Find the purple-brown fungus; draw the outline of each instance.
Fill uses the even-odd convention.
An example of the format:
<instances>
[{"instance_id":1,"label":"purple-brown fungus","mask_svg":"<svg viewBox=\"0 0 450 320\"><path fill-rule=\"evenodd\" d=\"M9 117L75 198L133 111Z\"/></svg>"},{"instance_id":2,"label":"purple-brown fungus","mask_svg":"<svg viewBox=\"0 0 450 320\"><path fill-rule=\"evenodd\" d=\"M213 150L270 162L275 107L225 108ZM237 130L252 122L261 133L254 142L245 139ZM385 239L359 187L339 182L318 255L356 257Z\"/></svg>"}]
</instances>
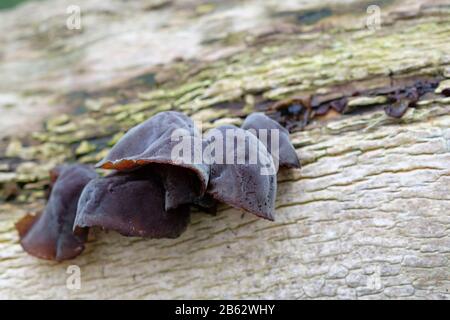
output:
<instances>
[{"instance_id":1,"label":"purple-brown fungus","mask_svg":"<svg viewBox=\"0 0 450 320\"><path fill-rule=\"evenodd\" d=\"M261 140L272 155L276 168L278 164L280 167L294 168L300 168L300 163L297 154L289 138L289 132L277 122L273 120L264 114L259 112L251 114L247 117L242 125L242 129L248 130L253 133ZM273 130L277 130L278 134L278 148L274 147L272 140L276 138L276 136L272 137Z\"/></svg>"},{"instance_id":2,"label":"purple-brown fungus","mask_svg":"<svg viewBox=\"0 0 450 320\"><path fill-rule=\"evenodd\" d=\"M39 258L60 261L74 258L80 254L84 249L84 245L88 233L88 229L79 229L73 230L73 224L77 210L78 201L84 187L91 180L98 177L94 170L88 167L80 165L62 166L55 171L56 175L52 177L54 182L48 203L43 213L36 216L27 215L16 224L20 239L20 243L24 250L30 254Z\"/></svg>"},{"instance_id":3,"label":"purple-brown fungus","mask_svg":"<svg viewBox=\"0 0 450 320\"><path fill-rule=\"evenodd\" d=\"M45 198L48 200L52 191L53 187L57 180L61 172L61 170L65 167L63 166L56 166L49 171L49 175L50 181L48 186L46 190L45 191Z\"/></svg>"},{"instance_id":4,"label":"purple-brown fungus","mask_svg":"<svg viewBox=\"0 0 450 320\"><path fill-rule=\"evenodd\" d=\"M170 165L160 165L156 164L151 166L156 174L161 178L165 191L165 209L168 210L174 209L182 205L195 203L204 196L204 190L196 174L191 170L182 167Z\"/></svg>"},{"instance_id":5,"label":"purple-brown fungus","mask_svg":"<svg viewBox=\"0 0 450 320\"><path fill-rule=\"evenodd\" d=\"M268 220L273 220L277 185L276 176L276 170L272 158L263 144L252 134L245 130L232 126L227 125L210 130L207 135L208 145L206 154L210 155L210 178L207 193L217 200Z\"/></svg>"},{"instance_id":6,"label":"purple-brown fungus","mask_svg":"<svg viewBox=\"0 0 450 320\"><path fill-rule=\"evenodd\" d=\"M166 111L158 114L128 131L111 150L110 153L96 166L106 169L112 169L120 171L128 171L140 168L145 165L156 163L173 165L185 168L194 172L198 178L202 192L206 190L209 175L208 166L200 162L195 161L195 154L200 153L204 143L200 133L191 119L185 115L181 113L173 111ZM176 151L181 139L191 142L190 154L178 154Z\"/></svg>"},{"instance_id":7,"label":"purple-brown fungus","mask_svg":"<svg viewBox=\"0 0 450 320\"><path fill-rule=\"evenodd\" d=\"M160 113L132 129L115 145L107 156L96 166L115 171L106 177L98 177L94 170L82 165L58 167L51 171L50 197L44 212L38 216L27 216L16 224L24 250L37 257L59 261L76 257L83 251L89 228L96 227L116 231L125 236L152 238L176 238L185 231L190 219L190 206L196 206L209 213L215 213L218 201L269 220L274 219L278 164L285 167L300 167L295 150L289 140L289 132L276 122L261 113L252 114L245 121L242 129L229 125L211 129L204 139L191 119L181 113L170 111Z\"/></svg>"},{"instance_id":8,"label":"purple-brown fungus","mask_svg":"<svg viewBox=\"0 0 450 320\"><path fill-rule=\"evenodd\" d=\"M105 177L92 180L85 188L80 198L77 215L74 224L75 228L80 227L99 227L109 230L114 230L125 236L130 236L152 238L176 238L185 230L189 221L189 207L185 205L169 211L165 211L165 196L163 184L158 175L150 168L144 168L139 170L127 173L121 173L117 172Z\"/></svg>"},{"instance_id":9,"label":"purple-brown fungus","mask_svg":"<svg viewBox=\"0 0 450 320\"><path fill-rule=\"evenodd\" d=\"M156 171L160 176L165 188L165 209L169 210L185 204L191 203L196 199L202 196L206 190L209 177L209 167L196 158L203 150L204 142L199 131L191 119L182 113L171 111L167 111L158 114L132 129L115 145L107 156L97 166L106 169L114 169L120 171L130 171L151 165L160 169ZM184 148L180 149L181 142L185 143Z\"/></svg>"}]
</instances>

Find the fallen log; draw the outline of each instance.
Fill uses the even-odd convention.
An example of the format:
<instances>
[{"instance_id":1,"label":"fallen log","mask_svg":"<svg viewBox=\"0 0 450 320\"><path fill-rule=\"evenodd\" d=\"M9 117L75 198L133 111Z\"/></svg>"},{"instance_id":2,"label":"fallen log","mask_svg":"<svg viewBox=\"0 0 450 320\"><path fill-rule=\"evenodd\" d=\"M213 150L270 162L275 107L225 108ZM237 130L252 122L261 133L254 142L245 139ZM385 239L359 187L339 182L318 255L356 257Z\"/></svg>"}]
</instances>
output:
<instances>
[{"instance_id":1,"label":"fallen log","mask_svg":"<svg viewBox=\"0 0 450 320\"><path fill-rule=\"evenodd\" d=\"M381 298L450 299L450 101L448 97L450 70L450 6L425 0L412 9L406 0L381 7L381 26L368 30L365 1L356 1L349 7L321 2L308 7L248 1L244 11L236 2L224 7L194 3L185 6L175 1L150 1L139 4L117 1L102 7L80 0L84 27L80 30L64 29L66 1L44 1L1 13L0 28L11 32L2 34L0 71L6 80L0 87L9 107L2 106L5 115L22 115L0 120L14 124L5 128L0 145L0 298L168 298L275 298L298 299L308 298L371 299ZM204 130L225 123L240 124L248 113L262 110L291 130L291 136L302 163L302 169L283 171L279 177L275 222L264 221L222 205L215 217L196 212L187 231L179 239L147 240L93 230L85 252L76 259L59 264L35 259L21 249L14 223L25 214L42 210L49 181L48 170L62 162L96 163L128 129L160 111L173 109L184 112L203 125ZM401 118L390 117L385 110L406 103ZM15 17L32 12L29 24L21 25ZM12 54L16 44L24 45L22 54ZM80 287L70 285L79 271ZM148 27L149 18L158 19Z\"/></svg>"}]
</instances>

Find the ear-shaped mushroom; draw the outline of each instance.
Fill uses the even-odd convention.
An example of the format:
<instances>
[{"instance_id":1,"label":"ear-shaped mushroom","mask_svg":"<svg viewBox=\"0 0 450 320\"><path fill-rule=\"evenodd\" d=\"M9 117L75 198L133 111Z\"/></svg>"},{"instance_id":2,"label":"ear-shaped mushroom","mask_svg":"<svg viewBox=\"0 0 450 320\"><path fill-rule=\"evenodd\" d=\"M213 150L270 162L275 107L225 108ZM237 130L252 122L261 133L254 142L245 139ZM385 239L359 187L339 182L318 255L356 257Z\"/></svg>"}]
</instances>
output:
<instances>
[{"instance_id":1,"label":"ear-shaped mushroom","mask_svg":"<svg viewBox=\"0 0 450 320\"><path fill-rule=\"evenodd\" d=\"M135 170L151 164L160 164L160 173L166 189L166 209L170 210L184 204L192 202L206 191L209 177L209 166L201 162L201 156L204 143L200 133L191 119L182 113L171 111L167 111L158 114L130 130L112 149L106 158L101 161L97 166L107 169L114 169L120 171L126 171ZM194 181L196 177L198 182Z\"/></svg>"},{"instance_id":2,"label":"ear-shaped mushroom","mask_svg":"<svg viewBox=\"0 0 450 320\"><path fill-rule=\"evenodd\" d=\"M45 196L47 200L48 200L52 191L53 187L57 180L62 170L65 166L64 165L60 165L53 168L49 171L50 182L47 189L45 191Z\"/></svg>"},{"instance_id":3,"label":"ear-shaped mushroom","mask_svg":"<svg viewBox=\"0 0 450 320\"><path fill-rule=\"evenodd\" d=\"M95 171L85 166L79 165L63 166L55 172L59 173L53 178L57 179L54 183L48 203L43 213L37 216L27 216L20 220L16 225L17 230L19 231L20 243L24 250L30 254L39 258L60 261L73 258L79 255L84 249L84 244L87 237L88 229L77 229L73 232L73 224L76 214L78 201L82 191L86 184L92 179L97 177Z\"/></svg>"},{"instance_id":4,"label":"ear-shaped mushroom","mask_svg":"<svg viewBox=\"0 0 450 320\"><path fill-rule=\"evenodd\" d=\"M202 187L198 178L194 172L185 168L171 165L153 165L151 167L156 174L159 175L163 183L165 191L165 210L168 211L185 204L190 204L197 201L203 196Z\"/></svg>"},{"instance_id":5,"label":"ear-shaped mushroom","mask_svg":"<svg viewBox=\"0 0 450 320\"><path fill-rule=\"evenodd\" d=\"M181 113L173 111L166 111L158 114L128 131L111 150L105 159L98 163L97 166L106 169L114 169L120 171L130 171L151 163L168 164L185 168L194 172L197 176L200 182L201 192L203 194L207 187L209 174L209 167L202 163L201 159L195 158L202 154L203 142L200 133L191 119L185 115Z\"/></svg>"},{"instance_id":6,"label":"ear-shaped mushroom","mask_svg":"<svg viewBox=\"0 0 450 320\"><path fill-rule=\"evenodd\" d=\"M207 134L208 145L204 155L210 155L210 180L207 193L217 200L269 220L273 220L277 185L276 176L276 170L272 158L263 144L252 134L245 130L227 125L210 130Z\"/></svg>"},{"instance_id":7,"label":"ear-shaped mushroom","mask_svg":"<svg viewBox=\"0 0 450 320\"><path fill-rule=\"evenodd\" d=\"M75 221L75 227L99 227L116 231L125 236L136 236L150 238L176 238L185 230L189 221L189 206L181 206L168 213L165 209L165 198L163 185L158 176L147 168L127 173L115 173L106 177L93 180L86 186L79 200L77 215Z\"/></svg>"},{"instance_id":8,"label":"ear-shaped mushroom","mask_svg":"<svg viewBox=\"0 0 450 320\"><path fill-rule=\"evenodd\" d=\"M294 148L289 139L289 131L263 113L258 112L252 114L247 117L242 125L242 128L248 130L257 136L264 144L272 155L276 168L278 164L282 167L293 168L300 168L300 163ZM272 138L276 140L276 136L272 137L273 130L278 130L278 149L273 145Z\"/></svg>"}]
</instances>

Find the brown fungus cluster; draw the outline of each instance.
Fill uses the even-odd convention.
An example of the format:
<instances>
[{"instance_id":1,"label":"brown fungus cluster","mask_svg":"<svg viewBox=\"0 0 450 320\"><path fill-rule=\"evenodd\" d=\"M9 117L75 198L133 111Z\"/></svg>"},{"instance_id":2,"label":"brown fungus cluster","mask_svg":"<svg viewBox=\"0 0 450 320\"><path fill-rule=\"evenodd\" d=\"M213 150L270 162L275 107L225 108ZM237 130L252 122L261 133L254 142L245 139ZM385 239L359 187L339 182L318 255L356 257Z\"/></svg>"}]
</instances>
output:
<instances>
[{"instance_id":1,"label":"brown fungus cluster","mask_svg":"<svg viewBox=\"0 0 450 320\"><path fill-rule=\"evenodd\" d=\"M259 138L262 133L267 135L266 139L262 139L268 151L273 155L274 159L275 165L288 168L300 168L300 163L294 148L289 139L289 131L277 122L268 117L264 113L256 112L247 117L242 125L242 129L249 130ZM272 152L272 131L269 131L271 129L276 129L279 135L278 142L278 148L277 152ZM268 129L268 131L261 130L262 129Z\"/></svg>"},{"instance_id":2,"label":"brown fungus cluster","mask_svg":"<svg viewBox=\"0 0 450 320\"><path fill-rule=\"evenodd\" d=\"M114 173L105 177L92 180L86 187L79 201L79 208L73 228L86 227L99 227L116 231L125 236L153 238L176 238L185 230L189 221L189 207L185 204L169 211L165 210L165 198L163 185L156 172L150 169L143 168L139 170L127 173Z\"/></svg>"},{"instance_id":3,"label":"brown fungus cluster","mask_svg":"<svg viewBox=\"0 0 450 320\"><path fill-rule=\"evenodd\" d=\"M84 249L84 244L87 238L88 229L80 228L73 229L75 219L78 205L78 201L83 190L89 181L97 177L97 175L93 169L82 165L72 165L68 166L64 166L52 171L53 186L47 205L43 213L36 216L27 215L16 223L16 227L19 232L20 239L20 243L24 250L30 254L39 258L60 261L70 259L79 255Z\"/></svg>"},{"instance_id":4,"label":"brown fungus cluster","mask_svg":"<svg viewBox=\"0 0 450 320\"><path fill-rule=\"evenodd\" d=\"M256 215L264 219L273 220L277 185L276 180L276 171L273 159L267 151L263 143L259 141L257 137L246 130L229 125L212 129L207 135L208 145L213 145L215 138L219 139L227 134L232 137L234 141L224 141L218 144L218 148L222 148L222 159L216 159L218 163L212 163L210 171L210 180L207 193L217 200L234 207ZM243 141L242 145L242 161L238 161L239 152L232 152L233 147L237 145L237 140ZM251 147L255 148L258 152L255 163L250 161L251 151ZM233 159L231 163L224 158L231 154Z\"/></svg>"},{"instance_id":5,"label":"brown fungus cluster","mask_svg":"<svg viewBox=\"0 0 450 320\"><path fill-rule=\"evenodd\" d=\"M295 151L289 139L288 131L273 120L261 113L251 114L245 121L242 128L228 125L209 130L204 137L190 118L179 112L167 111L158 114L128 131L111 150L104 160L97 164L97 168L112 169L112 173L104 177L98 177L92 169L77 164L52 170L50 195L46 209L42 215L35 217L27 216L17 224L23 248L32 255L41 258L59 261L74 258L82 252L89 228L94 227L115 231L125 236L152 238L176 238L186 230L190 217L190 207L195 206L208 213L215 213L218 201L265 219L274 220L274 215L277 184L276 175L279 167L299 168L300 164ZM188 148L178 149L180 141L188 142ZM200 151L201 161L197 160Z\"/></svg>"}]
</instances>

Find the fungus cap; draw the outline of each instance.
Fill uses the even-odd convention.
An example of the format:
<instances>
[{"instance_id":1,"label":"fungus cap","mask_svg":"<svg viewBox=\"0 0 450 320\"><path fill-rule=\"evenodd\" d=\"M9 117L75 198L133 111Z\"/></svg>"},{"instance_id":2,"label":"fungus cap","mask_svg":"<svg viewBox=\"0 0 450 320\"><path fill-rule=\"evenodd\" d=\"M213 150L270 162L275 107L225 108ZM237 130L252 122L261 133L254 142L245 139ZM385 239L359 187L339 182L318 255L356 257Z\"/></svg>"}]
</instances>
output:
<instances>
[{"instance_id":1,"label":"fungus cap","mask_svg":"<svg viewBox=\"0 0 450 320\"><path fill-rule=\"evenodd\" d=\"M276 176L276 172L273 160L266 148L254 135L245 130L230 125L226 125L210 130L207 134L209 153L211 156L210 180L207 193L217 200L225 203L234 207L251 213L268 220L273 220L277 185ZM232 157L232 161L227 161L226 157Z\"/></svg>"},{"instance_id":2,"label":"fungus cap","mask_svg":"<svg viewBox=\"0 0 450 320\"><path fill-rule=\"evenodd\" d=\"M125 236L152 238L175 238L185 231L189 220L189 206L181 206L169 212L165 211L164 187L157 174L147 168L127 173L114 173L106 177L92 180L85 188L80 198L74 227L100 227L104 229L116 231Z\"/></svg>"},{"instance_id":3,"label":"fungus cap","mask_svg":"<svg viewBox=\"0 0 450 320\"><path fill-rule=\"evenodd\" d=\"M87 237L88 229L77 229L73 230L73 224L76 214L78 201L84 187L91 180L98 176L93 169L82 165L62 166L53 172L59 173L53 177L54 183L46 208L42 214L35 216L28 215L21 219L16 225L20 239L20 243L24 250L30 254L39 258L44 259L60 261L74 258L80 254L84 249L84 244Z\"/></svg>"},{"instance_id":4,"label":"fungus cap","mask_svg":"<svg viewBox=\"0 0 450 320\"><path fill-rule=\"evenodd\" d=\"M209 171L209 167L200 161L196 161L196 155L201 154L204 142L199 131L192 120L182 113L173 111L168 111L159 113L131 129L121 138L104 159L97 164L97 166L106 169L112 169L120 171L131 171L153 163L165 164L182 167L193 171L197 176L200 182L201 194L205 191L208 183ZM177 151L183 141L191 147L183 149L190 151L189 154L184 154L180 155Z\"/></svg>"},{"instance_id":5,"label":"fungus cap","mask_svg":"<svg viewBox=\"0 0 450 320\"><path fill-rule=\"evenodd\" d=\"M276 168L278 166L290 168L300 168L300 163L294 147L290 141L289 136L289 131L263 113L257 112L258 113L253 113L247 117L241 127L244 129L249 131L257 136L264 144L272 155ZM278 130L279 139L278 146L278 150L272 150L274 146L272 144L272 130ZM267 135L263 140L261 136L263 131L260 129L266 129Z\"/></svg>"}]
</instances>

